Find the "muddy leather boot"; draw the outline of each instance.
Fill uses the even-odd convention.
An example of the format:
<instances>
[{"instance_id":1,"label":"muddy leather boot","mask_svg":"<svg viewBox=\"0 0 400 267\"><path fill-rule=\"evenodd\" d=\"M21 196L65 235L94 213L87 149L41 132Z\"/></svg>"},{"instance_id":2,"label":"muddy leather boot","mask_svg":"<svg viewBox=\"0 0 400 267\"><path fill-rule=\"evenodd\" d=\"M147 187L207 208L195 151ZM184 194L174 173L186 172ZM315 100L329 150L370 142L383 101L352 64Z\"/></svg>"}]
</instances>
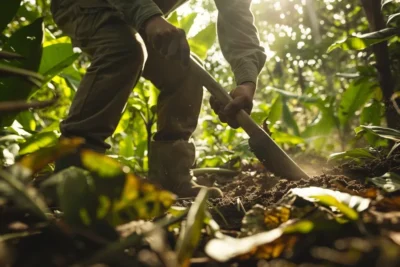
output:
<instances>
[{"instance_id":1,"label":"muddy leather boot","mask_svg":"<svg viewBox=\"0 0 400 267\"><path fill-rule=\"evenodd\" d=\"M149 159L149 180L161 186L165 189L175 194L180 198L196 197L200 190L204 187L195 183L190 169L194 163L195 157L195 148L194 144L184 141L153 141L151 144ZM222 191L215 187L210 187L209 196L212 198L218 198L223 196Z\"/></svg>"}]
</instances>

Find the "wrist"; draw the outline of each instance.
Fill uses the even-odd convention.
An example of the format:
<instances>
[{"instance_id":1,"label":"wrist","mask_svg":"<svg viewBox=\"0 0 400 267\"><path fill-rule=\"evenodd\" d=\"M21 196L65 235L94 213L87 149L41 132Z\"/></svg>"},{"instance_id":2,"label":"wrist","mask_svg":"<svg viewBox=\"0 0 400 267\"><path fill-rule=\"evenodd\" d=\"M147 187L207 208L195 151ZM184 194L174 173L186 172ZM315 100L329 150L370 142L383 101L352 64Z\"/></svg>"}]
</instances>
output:
<instances>
[{"instance_id":1,"label":"wrist","mask_svg":"<svg viewBox=\"0 0 400 267\"><path fill-rule=\"evenodd\" d=\"M243 82L239 85L245 85L252 86L256 87L256 84L254 82L250 81L246 81L244 82Z\"/></svg>"},{"instance_id":2,"label":"wrist","mask_svg":"<svg viewBox=\"0 0 400 267\"><path fill-rule=\"evenodd\" d=\"M154 14L156 15L151 16L144 21L141 28L142 28L143 31L147 32L148 28L148 26L154 22L158 21L158 20L162 19L162 15L158 14Z\"/></svg>"},{"instance_id":3,"label":"wrist","mask_svg":"<svg viewBox=\"0 0 400 267\"><path fill-rule=\"evenodd\" d=\"M253 94L256 90L256 84L254 82L250 81L245 81L247 82L243 82L239 85L242 86L246 87L246 89L247 89L253 92Z\"/></svg>"}]
</instances>

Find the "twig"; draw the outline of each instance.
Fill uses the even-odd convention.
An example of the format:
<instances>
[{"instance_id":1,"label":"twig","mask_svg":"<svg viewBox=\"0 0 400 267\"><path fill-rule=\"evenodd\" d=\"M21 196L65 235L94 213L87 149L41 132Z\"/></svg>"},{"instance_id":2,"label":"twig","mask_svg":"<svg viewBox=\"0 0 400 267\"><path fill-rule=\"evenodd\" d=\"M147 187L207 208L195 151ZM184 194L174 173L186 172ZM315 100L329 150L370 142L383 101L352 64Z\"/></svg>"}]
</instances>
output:
<instances>
[{"instance_id":1,"label":"twig","mask_svg":"<svg viewBox=\"0 0 400 267\"><path fill-rule=\"evenodd\" d=\"M16 53L2 50L1 52L0 50L0 58L3 59L24 59L24 57L23 56Z\"/></svg>"},{"instance_id":2,"label":"twig","mask_svg":"<svg viewBox=\"0 0 400 267\"><path fill-rule=\"evenodd\" d=\"M53 105L59 99L59 95L55 93L55 95L52 99L44 101L34 101L30 102L20 101L14 101L0 102L0 111L15 112L22 111L30 109L40 109L48 107Z\"/></svg>"}]
</instances>

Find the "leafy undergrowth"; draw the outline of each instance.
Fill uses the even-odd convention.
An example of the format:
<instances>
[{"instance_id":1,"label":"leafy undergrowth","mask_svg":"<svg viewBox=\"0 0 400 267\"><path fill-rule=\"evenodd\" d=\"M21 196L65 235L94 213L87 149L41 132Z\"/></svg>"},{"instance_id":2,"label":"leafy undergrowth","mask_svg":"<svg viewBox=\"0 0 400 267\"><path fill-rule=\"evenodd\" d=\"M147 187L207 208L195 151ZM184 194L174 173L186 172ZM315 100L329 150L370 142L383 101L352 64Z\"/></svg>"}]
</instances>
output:
<instances>
[{"instance_id":1,"label":"leafy undergrowth","mask_svg":"<svg viewBox=\"0 0 400 267\"><path fill-rule=\"evenodd\" d=\"M392 153L390 157L384 157L357 164L347 164L324 170L322 175L312 177L308 180L290 181L275 177L258 164L245 165L236 176L231 172L198 175L199 182L219 185L225 195L220 199L209 199L207 190L201 191L195 200L175 200L174 196L150 184L146 180L134 175L111 159L86 151L81 152L81 158L92 173L75 168L68 169L60 175L53 176L31 183L27 178L57 156L57 151L66 151L77 145L73 141L23 158L14 167L2 171L2 192L9 192L0 204L0 266L93 266L97 263L102 263L106 266L400 266L400 205L399 152ZM350 169L367 170L371 175L344 176ZM12 176L18 176L21 180L12 180Z\"/></svg>"}]
</instances>

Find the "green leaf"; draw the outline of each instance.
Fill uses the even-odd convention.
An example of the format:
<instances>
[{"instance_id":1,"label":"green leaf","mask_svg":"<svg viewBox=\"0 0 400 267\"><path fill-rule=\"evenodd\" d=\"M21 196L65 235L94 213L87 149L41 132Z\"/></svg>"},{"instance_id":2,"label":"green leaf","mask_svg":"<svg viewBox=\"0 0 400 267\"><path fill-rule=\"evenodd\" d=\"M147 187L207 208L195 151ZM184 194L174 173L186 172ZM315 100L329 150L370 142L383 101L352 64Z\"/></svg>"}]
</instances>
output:
<instances>
[{"instance_id":1,"label":"green leaf","mask_svg":"<svg viewBox=\"0 0 400 267\"><path fill-rule=\"evenodd\" d=\"M327 51L329 53L334 50L338 48L345 50L362 50L372 45L385 41L398 34L399 34L399 29L395 28L386 28L379 31L369 33L357 36L353 36L347 37L341 40L336 42L329 47Z\"/></svg>"},{"instance_id":2,"label":"green leaf","mask_svg":"<svg viewBox=\"0 0 400 267\"><path fill-rule=\"evenodd\" d=\"M348 89L343 93L339 106L338 117L341 125L345 126L351 118L355 116L357 111L363 107L367 102L368 100L372 98L373 94L378 88L375 83L371 83L368 78L361 78L351 83Z\"/></svg>"},{"instance_id":3,"label":"green leaf","mask_svg":"<svg viewBox=\"0 0 400 267\"><path fill-rule=\"evenodd\" d=\"M36 129L37 124L33 113L30 111L26 111L19 113L19 114L16 119L22 126L23 128L28 130L31 131L35 131Z\"/></svg>"},{"instance_id":4,"label":"green leaf","mask_svg":"<svg viewBox=\"0 0 400 267\"><path fill-rule=\"evenodd\" d=\"M134 141L132 135L128 134L120 141L119 146L120 144L119 154L124 157L133 157L135 154Z\"/></svg>"},{"instance_id":5,"label":"green leaf","mask_svg":"<svg viewBox=\"0 0 400 267\"><path fill-rule=\"evenodd\" d=\"M288 225L284 230L284 234L299 233L305 234L309 233L316 228L314 222L309 220L302 220L290 225Z\"/></svg>"},{"instance_id":6,"label":"green leaf","mask_svg":"<svg viewBox=\"0 0 400 267\"><path fill-rule=\"evenodd\" d=\"M383 106L381 102L375 99L373 99L372 103L369 104L364 107L361 113L360 118L360 124L363 125L370 125L379 126L381 123ZM378 136L375 135L371 133L366 133L365 136L366 139L371 146L376 146L376 141L377 143Z\"/></svg>"},{"instance_id":7,"label":"green leaf","mask_svg":"<svg viewBox=\"0 0 400 267\"><path fill-rule=\"evenodd\" d=\"M21 5L21 0L2 0L0 3L0 33L4 31L4 30L7 26L12 20L16 14L18 10Z\"/></svg>"},{"instance_id":8,"label":"green leaf","mask_svg":"<svg viewBox=\"0 0 400 267\"><path fill-rule=\"evenodd\" d=\"M174 203L176 199L175 195L154 185L146 180L139 177L131 173L129 173L123 177L122 184L120 182L120 178L116 177L113 179L95 179L96 189L97 194L106 196L111 200L111 204L109 212L104 218L113 226L115 226L127 223L133 220L151 220L167 211ZM110 182L114 183L114 186L110 188ZM118 188L122 185L121 189Z\"/></svg>"},{"instance_id":9,"label":"green leaf","mask_svg":"<svg viewBox=\"0 0 400 267\"><path fill-rule=\"evenodd\" d=\"M382 9L388 4L393 2L393 0L381 0L381 9Z\"/></svg>"},{"instance_id":10,"label":"green leaf","mask_svg":"<svg viewBox=\"0 0 400 267\"><path fill-rule=\"evenodd\" d=\"M305 140L301 137L289 134L290 133L287 133L279 131L274 131L272 135L272 137L276 143L281 144L295 145L304 144L305 142Z\"/></svg>"},{"instance_id":11,"label":"green leaf","mask_svg":"<svg viewBox=\"0 0 400 267\"><path fill-rule=\"evenodd\" d=\"M21 144L20 147L19 155L23 155L35 152L42 148L47 147L49 147L55 145L58 141L58 134L54 132L45 132L41 133L38 133L27 139L25 143Z\"/></svg>"},{"instance_id":12,"label":"green leaf","mask_svg":"<svg viewBox=\"0 0 400 267\"><path fill-rule=\"evenodd\" d=\"M56 177L51 177L52 183L48 182L47 186L53 186L53 184L58 184L57 189L61 206L69 223L78 226L95 227L97 232L103 236L102 229L107 228L111 228L136 220L150 220L162 214L170 208L176 199L174 195L166 191L160 189L145 180L138 177L131 173L125 175L115 176L104 179L93 172L89 172L79 168L71 167L58 173Z\"/></svg>"},{"instance_id":13,"label":"green leaf","mask_svg":"<svg viewBox=\"0 0 400 267\"><path fill-rule=\"evenodd\" d=\"M316 150L322 149L324 145L330 136L333 129L337 127L338 122L335 116L334 106L331 102L321 101L316 105L320 111L311 124L307 125L306 129L301 133L301 137L305 139L308 142L312 142L312 143Z\"/></svg>"},{"instance_id":14,"label":"green leaf","mask_svg":"<svg viewBox=\"0 0 400 267\"><path fill-rule=\"evenodd\" d=\"M153 84L150 84L149 87L149 93L150 95L148 100L148 104L150 109L154 109L154 107L156 107L158 101L158 97L160 92Z\"/></svg>"},{"instance_id":15,"label":"green leaf","mask_svg":"<svg viewBox=\"0 0 400 267\"><path fill-rule=\"evenodd\" d=\"M316 187L310 187L306 188L295 188L290 190L290 193L298 196L308 201L312 202L316 202L329 207L333 210L338 210L348 218L352 220L357 220L359 216L357 212L361 212L366 210L369 207L371 200L366 198L361 197L327 189Z\"/></svg>"},{"instance_id":16,"label":"green leaf","mask_svg":"<svg viewBox=\"0 0 400 267\"><path fill-rule=\"evenodd\" d=\"M43 18L39 18L31 24L21 28L12 35L8 40L4 48L9 51L13 51L24 57L24 59L17 62L13 62L13 67L21 68L30 71L36 72L39 68L42 55L43 27ZM0 98L2 101L27 100L33 91L34 88L31 83L18 77L8 77L2 79L2 83L0 83ZM16 114L0 114L0 126L9 126L15 118Z\"/></svg>"},{"instance_id":17,"label":"green leaf","mask_svg":"<svg viewBox=\"0 0 400 267\"><path fill-rule=\"evenodd\" d=\"M181 231L176 247L176 251L178 260L181 266L190 266L190 260L201 238L201 233L204 223L206 217L208 194L208 190L204 187L199 193L191 207L188 213L188 215L184 230Z\"/></svg>"},{"instance_id":18,"label":"green leaf","mask_svg":"<svg viewBox=\"0 0 400 267\"><path fill-rule=\"evenodd\" d=\"M84 167L91 171L96 173L105 178L110 178L121 175L124 173L121 165L115 160L105 155L89 150L83 150L81 153L81 159Z\"/></svg>"},{"instance_id":19,"label":"green leaf","mask_svg":"<svg viewBox=\"0 0 400 267\"><path fill-rule=\"evenodd\" d=\"M21 166L26 169L25 174L26 177L30 177L30 175L40 170L46 166L50 163L53 162L59 158L69 154L76 151L77 147L78 147L82 144L84 140L80 138L74 138L70 139L62 139L57 142L54 146L46 147L40 149L30 154L23 156L22 159L12 166L11 165L11 169L15 167L17 171Z\"/></svg>"},{"instance_id":20,"label":"green leaf","mask_svg":"<svg viewBox=\"0 0 400 267\"><path fill-rule=\"evenodd\" d=\"M346 160L351 159L376 159L376 157L370 153L368 149L357 148L348 151L336 153L331 154L328 159L328 161Z\"/></svg>"},{"instance_id":21,"label":"green leaf","mask_svg":"<svg viewBox=\"0 0 400 267\"><path fill-rule=\"evenodd\" d=\"M59 197L60 208L63 211L66 222L73 226L80 226L84 225L89 226L92 222L92 216L88 215L88 210L92 212L96 208L93 201L89 201L92 194L93 196L95 188L93 186L93 179L89 173L89 172L79 168L74 167L70 167L56 174L52 179L60 181L57 187L57 193Z\"/></svg>"},{"instance_id":22,"label":"green leaf","mask_svg":"<svg viewBox=\"0 0 400 267\"><path fill-rule=\"evenodd\" d=\"M304 95L300 95L293 93L289 92L285 90L280 89L269 86L266 89L277 93L281 95L287 99L294 99L298 100L303 103L317 103L321 101L321 98Z\"/></svg>"},{"instance_id":23,"label":"green leaf","mask_svg":"<svg viewBox=\"0 0 400 267\"><path fill-rule=\"evenodd\" d=\"M214 43L216 39L216 34L215 23L212 23L198 33L193 37L188 40L192 52L193 52L200 58L203 60L206 58L208 50L211 48Z\"/></svg>"},{"instance_id":24,"label":"green leaf","mask_svg":"<svg viewBox=\"0 0 400 267\"><path fill-rule=\"evenodd\" d=\"M175 26L176 27L180 27L180 25L178 21L178 15L176 11L174 12L167 18L168 22Z\"/></svg>"},{"instance_id":25,"label":"green leaf","mask_svg":"<svg viewBox=\"0 0 400 267\"><path fill-rule=\"evenodd\" d=\"M372 182L372 183L390 193L395 192L400 190L400 175L397 174L393 172L389 172L379 177L367 178L368 181Z\"/></svg>"},{"instance_id":26,"label":"green leaf","mask_svg":"<svg viewBox=\"0 0 400 267\"><path fill-rule=\"evenodd\" d=\"M292 113L289 108L286 101L283 101L283 121L286 125L289 128L293 130L294 135L299 136L300 134L300 132L297 123L294 118Z\"/></svg>"},{"instance_id":27,"label":"green leaf","mask_svg":"<svg viewBox=\"0 0 400 267\"><path fill-rule=\"evenodd\" d=\"M28 21L33 21L40 17L41 16L40 12L41 13L38 8L32 8L32 6L26 2L23 4L22 4L18 10L17 15L18 17L22 17L26 19Z\"/></svg>"},{"instance_id":28,"label":"green leaf","mask_svg":"<svg viewBox=\"0 0 400 267\"><path fill-rule=\"evenodd\" d=\"M273 125L277 122L277 121L281 119L283 111L283 106L282 97L279 95L278 95L273 102L272 107L271 105L270 111L268 116L268 120L272 126Z\"/></svg>"},{"instance_id":29,"label":"green leaf","mask_svg":"<svg viewBox=\"0 0 400 267\"><path fill-rule=\"evenodd\" d=\"M350 208L346 205L337 200L335 197L328 195L319 195L317 196L313 196L313 198L317 200L322 204L328 206L337 208L337 209L350 219L352 220L356 220L359 218L358 213L354 210Z\"/></svg>"},{"instance_id":30,"label":"green leaf","mask_svg":"<svg viewBox=\"0 0 400 267\"><path fill-rule=\"evenodd\" d=\"M396 142L400 142L400 131L390 128L378 126L370 126L360 125L362 126L356 128L355 131L358 136L367 133L365 132L369 132L379 136L385 139L389 139L394 141Z\"/></svg>"},{"instance_id":31,"label":"green leaf","mask_svg":"<svg viewBox=\"0 0 400 267\"><path fill-rule=\"evenodd\" d=\"M386 24L388 25L392 23L397 23L397 22L400 17L400 13L394 13L396 14L392 14L389 16Z\"/></svg>"},{"instance_id":32,"label":"green leaf","mask_svg":"<svg viewBox=\"0 0 400 267\"><path fill-rule=\"evenodd\" d=\"M180 20L180 28L181 28L188 34L198 14L199 13L194 12L186 16Z\"/></svg>"},{"instance_id":33,"label":"green leaf","mask_svg":"<svg viewBox=\"0 0 400 267\"><path fill-rule=\"evenodd\" d=\"M73 64L74 61L78 58L80 54L73 52L72 44L68 43L57 43L52 45L46 46L43 50L43 54L40 66L39 71L43 76L45 76L47 81L51 80L54 76L58 74L63 70Z\"/></svg>"},{"instance_id":34,"label":"green leaf","mask_svg":"<svg viewBox=\"0 0 400 267\"><path fill-rule=\"evenodd\" d=\"M362 125L366 125L371 124L375 126L379 126L382 116L382 106L380 102L374 99L370 104L365 106L360 116L360 122Z\"/></svg>"}]
</instances>

